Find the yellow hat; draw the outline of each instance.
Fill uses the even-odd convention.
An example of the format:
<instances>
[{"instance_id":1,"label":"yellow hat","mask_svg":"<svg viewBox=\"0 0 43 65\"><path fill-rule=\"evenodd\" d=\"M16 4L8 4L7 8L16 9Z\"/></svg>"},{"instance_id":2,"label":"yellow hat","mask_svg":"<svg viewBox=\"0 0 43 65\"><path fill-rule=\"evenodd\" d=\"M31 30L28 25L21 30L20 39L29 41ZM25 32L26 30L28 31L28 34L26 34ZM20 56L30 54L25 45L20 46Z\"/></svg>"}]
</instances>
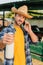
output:
<instances>
[{"instance_id":1,"label":"yellow hat","mask_svg":"<svg viewBox=\"0 0 43 65\"><path fill-rule=\"evenodd\" d=\"M18 9L14 7L11 8L12 12L15 13L20 14L27 18L32 18L34 17L28 14L28 9L26 5L24 5L18 8Z\"/></svg>"}]
</instances>

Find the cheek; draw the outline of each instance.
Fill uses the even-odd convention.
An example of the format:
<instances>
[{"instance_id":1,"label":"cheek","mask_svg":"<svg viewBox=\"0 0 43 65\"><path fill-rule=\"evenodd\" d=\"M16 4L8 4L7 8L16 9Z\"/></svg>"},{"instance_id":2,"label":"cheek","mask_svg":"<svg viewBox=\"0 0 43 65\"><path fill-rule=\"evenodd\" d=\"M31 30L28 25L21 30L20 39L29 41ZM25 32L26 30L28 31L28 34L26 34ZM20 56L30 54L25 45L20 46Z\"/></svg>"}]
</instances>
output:
<instances>
[{"instance_id":1,"label":"cheek","mask_svg":"<svg viewBox=\"0 0 43 65\"><path fill-rule=\"evenodd\" d=\"M24 22L23 20L22 25Z\"/></svg>"},{"instance_id":2,"label":"cheek","mask_svg":"<svg viewBox=\"0 0 43 65\"><path fill-rule=\"evenodd\" d=\"M17 22L18 21L18 17L15 17L15 21Z\"/></svg>"},{"instance_id":3,"label":"cheek","mask_svg":"<svg viewBox=\"0 0 43 65\"><path fill-rule=\"evenodd\" d=\"M17 16L14 18L18 21L20 18L21 17Z\"/></svg>"},{"instance_id":4,"label":"cheek","mask_svg":"<svg viewBox=\"0 0 43 65\"><path fill-rule=\"evenodd\" d=\"M22 22L23 24L25 21L25 19L23 19Z\"/></svg>"}]
</instances>

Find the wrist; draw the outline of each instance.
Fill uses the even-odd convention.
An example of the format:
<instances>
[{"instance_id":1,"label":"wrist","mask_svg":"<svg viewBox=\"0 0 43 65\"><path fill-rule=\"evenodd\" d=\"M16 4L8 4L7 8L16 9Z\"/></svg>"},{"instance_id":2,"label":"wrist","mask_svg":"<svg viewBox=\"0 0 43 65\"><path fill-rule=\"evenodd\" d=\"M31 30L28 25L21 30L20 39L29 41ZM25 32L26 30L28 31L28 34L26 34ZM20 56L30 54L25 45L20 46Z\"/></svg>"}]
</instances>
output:
<instances>
[{"instance_id":1,"label":"wrist","mask_svg":"<svg viewBox=\"0 0 43 65\"><path fill-rule=\"evenodd\" d=\"M31 35L33 32L34 31L30 30L27 32Z\"/></svg>"}]
</instances>

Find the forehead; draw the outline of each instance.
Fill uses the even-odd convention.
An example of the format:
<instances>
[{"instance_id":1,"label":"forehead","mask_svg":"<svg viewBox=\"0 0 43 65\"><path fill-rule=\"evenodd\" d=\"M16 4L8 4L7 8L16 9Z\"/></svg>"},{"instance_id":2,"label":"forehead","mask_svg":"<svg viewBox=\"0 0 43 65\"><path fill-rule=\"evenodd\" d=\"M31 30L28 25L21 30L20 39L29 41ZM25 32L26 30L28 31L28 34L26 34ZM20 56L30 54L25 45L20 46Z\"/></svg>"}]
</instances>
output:
<instances>
[{"instance_id":1,"label":"forehead","mask_svg":"<svg viewBox=\"0 0 43 65\"><path fill-rule=\"evenodd\" d=\"M25 18L23 15L19 14L14 14L19 17L20 16L21 18L21 16Z\"/></svg>"}]
</instances>

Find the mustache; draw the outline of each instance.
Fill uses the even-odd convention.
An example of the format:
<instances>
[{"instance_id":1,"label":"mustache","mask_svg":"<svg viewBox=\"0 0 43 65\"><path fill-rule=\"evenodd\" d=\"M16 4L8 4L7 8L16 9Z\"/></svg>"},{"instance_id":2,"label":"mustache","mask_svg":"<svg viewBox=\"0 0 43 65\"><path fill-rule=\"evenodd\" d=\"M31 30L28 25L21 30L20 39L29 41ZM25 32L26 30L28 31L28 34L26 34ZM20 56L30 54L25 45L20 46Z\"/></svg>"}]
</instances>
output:
<instances>
[{"instance_id":1,"label":"mustache","mask_svg":"<svg viewBox=\"0 0 43 65\"><path fill-rule=\"evenodd\" d=\"M17 20L21 22L23 21L19 20Z\"/></svg>"}]
</instances>

